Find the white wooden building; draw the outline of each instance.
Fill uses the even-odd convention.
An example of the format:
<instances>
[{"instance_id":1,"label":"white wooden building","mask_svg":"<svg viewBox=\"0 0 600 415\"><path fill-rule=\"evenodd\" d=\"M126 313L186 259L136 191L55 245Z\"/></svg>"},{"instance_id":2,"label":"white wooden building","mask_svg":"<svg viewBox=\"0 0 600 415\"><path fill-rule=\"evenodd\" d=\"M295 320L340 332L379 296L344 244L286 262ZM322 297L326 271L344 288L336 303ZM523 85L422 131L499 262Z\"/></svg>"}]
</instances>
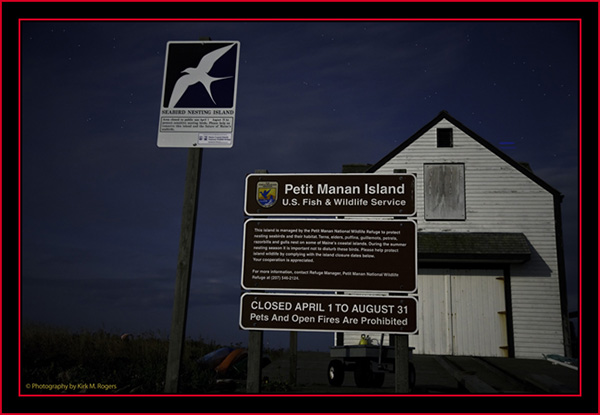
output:
<instances>
[{"instance_id":1,"label":"white wooden building","mask_svg":"<svg viewBox=\"0 0 600 415\"><path fill-rule=\"evenodd\" d=\"M570 355L560 209L562 195L532 172L527 165L515 161L442 110L439 115L367 171L375 174L412 173L417 176L416 201L418 232L418 264L419 334L409 336L409 345L419 354L498 356L525 358L543 358L543 354ZM336 344L358 344L361 333L337 333ZM373 339L379 339L379 333L368 333Z\"/></svg>"}]
</instances>

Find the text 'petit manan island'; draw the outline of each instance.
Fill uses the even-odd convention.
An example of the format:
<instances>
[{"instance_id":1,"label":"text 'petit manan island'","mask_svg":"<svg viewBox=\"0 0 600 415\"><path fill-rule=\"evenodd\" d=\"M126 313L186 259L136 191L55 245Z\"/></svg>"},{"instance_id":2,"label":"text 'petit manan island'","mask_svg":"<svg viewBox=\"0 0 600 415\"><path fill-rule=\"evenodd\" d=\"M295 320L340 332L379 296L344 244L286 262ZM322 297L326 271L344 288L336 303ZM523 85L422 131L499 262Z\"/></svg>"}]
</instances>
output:
<instances>
[{"instance_id":1,"label":"text 'petit manan island'","mask_svg":"<svg viewBox=\"0 0 600 415\"><path fill-rule=\"evenodd\" d=\"M405 195L405 184L393 185L370 184L366 183L362 186L356 185L331 185L327 183L307 184L294 185L287 182L284 187L284 195L329 195L333 196L340 195L353 195L357 196L378 195ZM361 205L365 206L370 203L368 200L359 198L351 199L344 198L342 199L332 199L333 205ZM385 204L399 206L405 206L407 202L405 199L393 199L387 200L371 199L371 205L380 205ZM304 198L301 203L305 205L312 204L319 204L323 203L321 199L314 199ZM288 203L295 205L299 203L295 198L288 202L285 198L282 202L284 205Z\"/></svg>"}]
</instances>

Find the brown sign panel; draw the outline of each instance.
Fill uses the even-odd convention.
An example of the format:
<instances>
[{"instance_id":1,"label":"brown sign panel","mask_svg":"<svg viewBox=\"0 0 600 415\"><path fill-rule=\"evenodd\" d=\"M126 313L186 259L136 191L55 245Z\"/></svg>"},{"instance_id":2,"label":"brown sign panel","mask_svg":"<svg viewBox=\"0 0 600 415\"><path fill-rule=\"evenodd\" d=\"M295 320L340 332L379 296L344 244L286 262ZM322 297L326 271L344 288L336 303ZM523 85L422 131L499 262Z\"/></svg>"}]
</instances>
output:
<instances>
[{"instance_id":1,"label":"brown sign panel","mask_svg":"<svg viewBox=\"0 0 600 415\"><path fill-rule=\"evenodd\" d=\"M386 175L372 174L249 174L246 179L245 212L247 216L411 216L415 214L415 176L411 174L390 174Z\"/></svg>"},{"instance_id":2,"label":"brown sign panel","mask_svg":"<svg viewBox=\"0 0 600 415\"><path fill-rule=\"evenodd\" d=\"M349 219L345 220L321 219L257 219L245 221L242 269L242 288L250 290L362 291L378 291L392 293L411 293L416 291L417 255L415 222L410 220L387 220L379 219L367 220Z\"/></svg>"},{"instance_id":3,"label":"brown sign panel","mask_svg":"<svg viewBox=\"0 0 600 415\"><path fill-rule=\"evenodd\" d=\"M403 334L413 334L417 332L417 301L414 297L406 296L371 296L280 294L246 293L241 298L240 327L246 330L333 331L358 331L363 332L372 331Z\"/></svg>"}]
</instances>

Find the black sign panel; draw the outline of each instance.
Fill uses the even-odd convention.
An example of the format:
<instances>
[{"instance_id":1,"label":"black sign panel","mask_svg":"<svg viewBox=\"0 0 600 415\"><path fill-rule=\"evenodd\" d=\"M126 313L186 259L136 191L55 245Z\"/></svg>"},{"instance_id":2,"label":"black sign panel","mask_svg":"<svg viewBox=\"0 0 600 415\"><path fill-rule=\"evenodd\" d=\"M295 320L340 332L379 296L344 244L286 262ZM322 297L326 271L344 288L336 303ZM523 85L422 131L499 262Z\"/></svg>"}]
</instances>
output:
<instances>
[{"instance_id":1,"label":"black sign panel","mask_svg":"<svg viewBox=\"0 0 600 415\"><path fill-rule=\"evenodd\" d=\"M302 290L325 291L379 291L391 293L410 293L416 290L417 257L416 240L416 223L410 220L389 220L375 219L371 220L283 219L257 219L248 219L245 224L242 272L242 288L250 290Z\"/></svg>"},{"instance_id":2,"label":"black sign panel","mask_svg":"<svg viewBox=\"0 0 600 415\"><path fill-rule=\"evenodd\" d=\"M417 332L417 300L409 296L359 296L337 295L307 295L247 293L242 296L241 301L240 325L242 329L251 330L334 331L372 331L403 334L413 334Z\"/></svg>"},{"instance_id":3,"label":"black sign panel","mask_svg":"<svg viewBox=\"0 0 600 415\"><path fill-rule=\"evenodd\" d=\"M249 216L411 216L415 214L415 176L408 174L394 174L388 175L366 174L252 174L247 176L246 183L245 213Z\"/></svg>"}]
</instances>

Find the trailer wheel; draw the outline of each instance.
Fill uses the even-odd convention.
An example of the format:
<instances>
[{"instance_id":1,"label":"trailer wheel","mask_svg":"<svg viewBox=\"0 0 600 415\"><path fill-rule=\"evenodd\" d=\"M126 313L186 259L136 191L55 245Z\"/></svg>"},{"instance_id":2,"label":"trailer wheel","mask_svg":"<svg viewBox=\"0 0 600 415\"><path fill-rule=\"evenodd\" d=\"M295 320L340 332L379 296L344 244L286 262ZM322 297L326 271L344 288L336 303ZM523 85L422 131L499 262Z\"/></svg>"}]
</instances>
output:
<instances>
[{"instance_id":1,"label":"trailer wheel","mask_svg":"<svg viewBox=\"0 0 600 415\"><path fill-rule=\"evenodd\" d=\"M339 360L333 360L329 362L328 371L328 381L331 386L342 386L344 379L344 364Z\"/></svg>"},{"instance_id":2,"label":"trailer wheel","mask_svg":"<svg viewBox=\"0 0 600 415\"><path fill-rule=\"evenodd\" d=\"M372 371L370 361L367 359L362 359L357 362L354 371L354 377L355 383L357 387L380 387L383 383L385 373L381 372L376 373Z\"/></svg>"},{"instance_id":3,"label":"trailer wheel","mask_svg":"<svg viewBox=\"0 0 600 415\"><path fill-rule=\"evenodd\" d=\"M371 386L378 388L382 387L385 379L385 372L373 372L372 375L371 382Z\"/></svg>"}]
</instances>

